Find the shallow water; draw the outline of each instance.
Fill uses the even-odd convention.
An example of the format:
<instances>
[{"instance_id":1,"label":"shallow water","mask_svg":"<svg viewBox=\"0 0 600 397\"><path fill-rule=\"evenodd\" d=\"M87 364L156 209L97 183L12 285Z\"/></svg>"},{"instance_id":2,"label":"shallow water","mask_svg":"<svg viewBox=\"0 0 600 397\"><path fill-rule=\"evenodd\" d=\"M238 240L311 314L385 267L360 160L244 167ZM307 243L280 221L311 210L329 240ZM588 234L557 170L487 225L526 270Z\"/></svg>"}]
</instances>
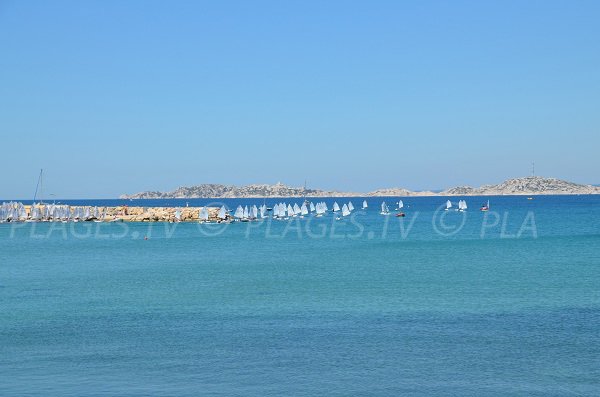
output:
<instances>
[{"instance_id":1,"label":"shallow water","mask_svg":"<svg viewBox=\"0 0 600 397\"><path fill-rule=\"evenodd\" d=\"M476 211L482 199L466 198L471 209L466 214L436 210L445 198L404 198L406 218L384 217L377 213L381 199L369 199L371 208L342 221L327 217L226 225L170 224L0 224L0 396L151 395L295 396L484 395L600 395L600 196L551 196L528 201L523 197L494 197L490 214ZM229 200L228 206L262 201ZM189 200L191 206L205 202Z\"/></svg>"}]
</instances>

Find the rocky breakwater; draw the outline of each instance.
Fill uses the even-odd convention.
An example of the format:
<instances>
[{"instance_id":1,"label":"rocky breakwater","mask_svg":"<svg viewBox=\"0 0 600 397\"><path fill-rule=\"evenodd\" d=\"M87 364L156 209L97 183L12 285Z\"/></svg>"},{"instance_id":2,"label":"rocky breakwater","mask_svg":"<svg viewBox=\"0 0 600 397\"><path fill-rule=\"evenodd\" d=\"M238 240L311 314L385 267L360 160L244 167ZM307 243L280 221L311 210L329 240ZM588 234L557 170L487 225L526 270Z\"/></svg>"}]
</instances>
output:
<instances>
[{"instance_id":1,"label":"rocky breakwater","mask_svg":"<svg viewBox=\"0 0 600 397\"><path fill-rule=\"evenodd\" d=\"M111 221L120 220L128 222L177 222L175 221L187 222L198 221L201 207L184 207L180 208L172 207L136 207L121 206L117 207L107 207L106 216L106 221ZM209 216L209 221L219 221L218 217L219 207L207 207ZM179 211L179 218L177 218L177 211Z\"/></svg>"}]
</instances>

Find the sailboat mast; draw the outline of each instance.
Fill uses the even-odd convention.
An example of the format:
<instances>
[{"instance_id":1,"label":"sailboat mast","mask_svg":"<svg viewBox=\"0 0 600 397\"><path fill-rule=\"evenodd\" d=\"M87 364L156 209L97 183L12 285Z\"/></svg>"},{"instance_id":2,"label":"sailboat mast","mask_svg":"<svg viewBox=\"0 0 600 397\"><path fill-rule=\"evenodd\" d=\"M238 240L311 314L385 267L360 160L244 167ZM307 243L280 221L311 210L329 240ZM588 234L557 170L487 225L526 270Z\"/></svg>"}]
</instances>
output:
<instances>
[{"instance_id":1,"label":"sailboat mast","mask_svg":"<svg viewBox=\"0 0 600 397\"><path fill-rule=\"evenodd\" d=\"M43 170L42 168L40 171L40 172L36 186L36 187L33 199L33 202L34 204L37 197L38 190L40 190L40 194L41 196L41 191L40 187L42 182Z\"/></svg>"}]
</instances>

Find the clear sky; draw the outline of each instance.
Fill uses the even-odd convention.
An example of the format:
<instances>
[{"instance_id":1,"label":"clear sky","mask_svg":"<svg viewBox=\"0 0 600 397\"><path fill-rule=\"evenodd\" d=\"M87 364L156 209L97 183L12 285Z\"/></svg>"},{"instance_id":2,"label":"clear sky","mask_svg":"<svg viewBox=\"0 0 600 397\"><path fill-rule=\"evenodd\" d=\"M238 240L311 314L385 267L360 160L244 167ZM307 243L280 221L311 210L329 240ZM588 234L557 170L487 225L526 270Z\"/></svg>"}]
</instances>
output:
<instances>
[{"instance_id":1,"label":"clear sky","mask_svg":"<svg viewBox=\"0 0 600 397\"><path fill-rule=\"evenodd\" d=\"M103 198L145 190L171 190L179 186L206 183L246 184L279 182L299 186L307 179L309 187L358 191L395 186L417 189L435 189L464 184L477 185L529 174L532 160L538 174L587 183L600 183L600 1L83 1L0 1L0 136L2 144L0 198L31 198L40 168L45 168L45 191L63 198Z\"/></svg>"}]
</instances>

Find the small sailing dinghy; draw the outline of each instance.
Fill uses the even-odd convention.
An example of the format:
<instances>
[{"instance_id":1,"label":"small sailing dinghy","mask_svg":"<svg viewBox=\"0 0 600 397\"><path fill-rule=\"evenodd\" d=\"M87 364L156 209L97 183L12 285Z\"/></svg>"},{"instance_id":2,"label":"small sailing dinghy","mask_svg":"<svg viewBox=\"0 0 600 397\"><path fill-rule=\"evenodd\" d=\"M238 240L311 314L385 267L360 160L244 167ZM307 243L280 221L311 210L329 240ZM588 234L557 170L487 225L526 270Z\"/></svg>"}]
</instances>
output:
<instances>
[{"instance_id":1,"label":"small sailing dinghy","mask_svg":"<svg viewBox=\"0 0 600 397\"><path fill-rule=\"evenodd\" d=\"M445 210L448 211L451 209L452 209L452 204L450 200L447 200L446 205L446 206Z\"/></svg>"},{"instance_id":2,"label":"small sailing dinghy","mask_svg":"<svg viewBox=\"0 0 600 397\"><path fill-rule=\"evenodd\" d=\"M216 216L218 217L220 222L225 222L227 219L227 210L225 206L222 206L219 211L218 215Z\"/></svg>"},{"instance_id":3,"label":"small sailing dinghy","mask_svg":"<svg viewBox=\"0 0 600 397\"><path fill-rule=\"evenodd\" d=\"M489 211L490 207L490 203L488 199L487 202L487 204L483 204L480 209L480 211Z\"/></svg>"},{"instance_id":4,"label":"small sailing dinghy","mask_svg":"<svg viewBox=\"0 0 600 397\"><path fill-rule=\"evenodd\" d=\"M304 203L303 203L300 209L301 217L303 217L309 214L309 212L306 204Z\"/></svg>"},{"instance_id":5,"label":"small sailing dinghy","mask_svg":"<svg viewBox=\"0 0 600 397\"><path fill-rule=\"evenodd\" d=\"M342 216L344 217L350 215L351 211L348 205L344 204L342 207Z\"/></svg>"},{"instance_id":6,"label":"small sailing dinghy","mask_svg":"<svg viewBox=\"0 0 600 397\"><path fill-rule=\"evenodd\" d=\"M340 211L340 208L337 202L334 202L333 207L333 212L337 212Z\"/></svg>"},{"instance_id":7,"label":"small sailing dinghy","mask_svg":"<svg viewBox=\"0 0 600 397\"><path fill-rule=\"evenodd\" d=\"M204 223L208 222L209 220L209 215L208 211L206 207L204 207L200 210L199 215L199 222Z\"/></svg>"},{"instance_id":8,"label":"small sailing dinghy","mask_svg":"<svg viewBox=\"0 0 600 397\"><path fill-rule=\"evenodd\" d=\"M366 200L364 200L362 205L362 209L364 210L368 208L368 204Z\"/></svg>"},{"instance_id":9,"label":"small sailing dinghy","mask_svg":"<svg viewBox=\"0 0 600 397\"><path fill-rule=\"evenodd\" d=\"M294 213L293 217L294 216L295 217L301 214L301 209L296 202L293 207ZM305 205L304 203L303 205Z\"/></svg>"},{"instance_id":10,"label":"small sailing dinghy","mask_svg":"<svg viewBox=\"0 0 600 397\"><path fill-rule=\"evenodd\" d=\"M381 215L390 215L389 208L385 202L384 201L381 205Z\"/></svg>"}]
</instances>

